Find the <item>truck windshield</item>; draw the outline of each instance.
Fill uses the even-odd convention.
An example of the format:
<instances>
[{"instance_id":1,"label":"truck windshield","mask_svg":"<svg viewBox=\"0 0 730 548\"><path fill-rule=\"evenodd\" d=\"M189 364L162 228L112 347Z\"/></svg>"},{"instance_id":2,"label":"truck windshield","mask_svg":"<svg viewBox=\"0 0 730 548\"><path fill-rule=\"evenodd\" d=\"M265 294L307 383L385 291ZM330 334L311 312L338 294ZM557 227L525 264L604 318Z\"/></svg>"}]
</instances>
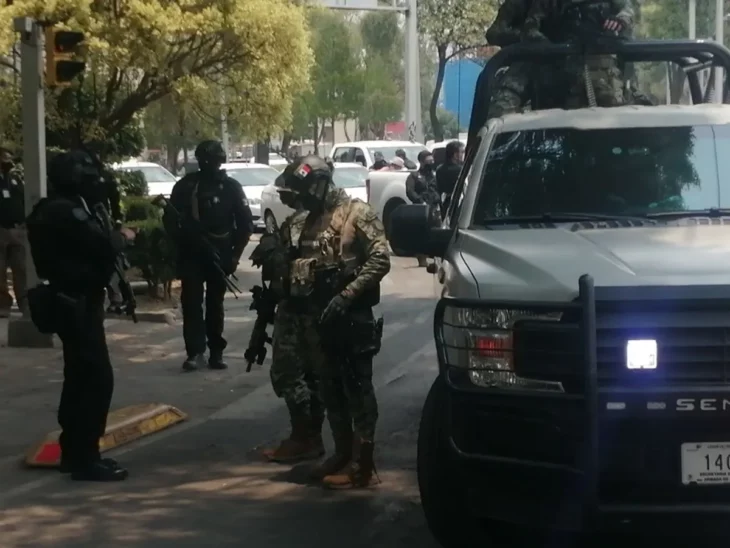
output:
<instances>
[{"instance_id":1,"label":"truck windshield","mask_svg":"<svg viewBox=\"0 0 730 548\"><path fill-rule=\"evenodd\" d=\"M509 132L498 135L488 157L472 224L481 225L501 219L540 216L553 213L574 213L613 216L642 216L657 213L726 208L730 205L730 125L682 127L602 129L583 130L572 128L563 128Z\"/></svg>"}]
</instances>

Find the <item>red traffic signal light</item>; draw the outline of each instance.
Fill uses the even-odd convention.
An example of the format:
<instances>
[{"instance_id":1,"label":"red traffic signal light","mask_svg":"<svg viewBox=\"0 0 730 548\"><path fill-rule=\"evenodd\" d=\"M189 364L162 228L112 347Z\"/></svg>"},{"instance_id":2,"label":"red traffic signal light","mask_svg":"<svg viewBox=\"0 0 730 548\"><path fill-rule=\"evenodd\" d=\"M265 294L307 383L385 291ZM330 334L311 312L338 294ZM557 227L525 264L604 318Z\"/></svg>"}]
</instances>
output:
<instances>
[{"instance_id":1,"label":"red traffic signal light","mask_svg":"<svg viewBox=\"0 0 730 548\"><path fill-rule=\"evenodd\" d=\"M85 61L74 59L80 55L80 47L84 41L85 37L84 33L76 31L70 31L58 30L48 27L45 34L46 68L46 82L48 86L64 87L70 85L71 80L85 70Z\"/></svg>"}]
</instances>

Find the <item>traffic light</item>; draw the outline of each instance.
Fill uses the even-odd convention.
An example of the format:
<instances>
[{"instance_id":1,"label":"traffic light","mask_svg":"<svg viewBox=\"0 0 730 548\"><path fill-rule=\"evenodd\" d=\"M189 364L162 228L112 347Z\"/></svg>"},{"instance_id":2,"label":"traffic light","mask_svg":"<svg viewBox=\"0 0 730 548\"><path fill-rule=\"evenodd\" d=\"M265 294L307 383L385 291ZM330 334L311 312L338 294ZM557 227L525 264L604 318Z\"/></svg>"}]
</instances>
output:
<instances>
[{"instance_id":1,"label":"traffic light","mask_svg":"<svg viewBox=\"0 0 730 548\"><path fill-rule=\"evenodd\" d=\"M80 50L85 38L83 32L59 30L52 27L47 27L45 33L46 71L46 84L50 87L66 87L71 85L71 81L84 70L86 65L84 61L76 58L80 56Z\"/></svg>"}]
</instances>

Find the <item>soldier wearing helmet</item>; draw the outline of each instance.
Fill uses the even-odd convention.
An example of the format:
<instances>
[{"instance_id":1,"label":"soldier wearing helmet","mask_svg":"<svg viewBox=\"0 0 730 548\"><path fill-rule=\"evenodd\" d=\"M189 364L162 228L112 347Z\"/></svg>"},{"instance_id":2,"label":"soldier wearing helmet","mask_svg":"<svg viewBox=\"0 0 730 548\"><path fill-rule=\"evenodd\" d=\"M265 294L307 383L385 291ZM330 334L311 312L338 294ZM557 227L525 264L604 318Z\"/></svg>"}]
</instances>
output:
<instances>
[{"instance_id":1,"label":"soldier wearing helmet","mask_svg":"<svg viewBox=\"0 0 730 548\"><path fill-rule=\"evenodd\" d=\"M50 162L48 180L52 195L39 201L27 219L27 228L32 257L38 277L48 282L29 290L28 295L31 318L41 332L58 334L63 343L64 381L58 413L58 420L62 430L60 437L62 472L70 472L73 480L116 481L127 478L127 472L111 459L101 459L98 442L105 432L107 416L113 392L113 372L105 339L104 324L104 290L113 272L116 258L130 234L125 230L108 230L90 211L88 202L94 195L100 179L99 171L88 154L80 150L60 154Z\"/></svg>"},{"instance_id":2,"label":"soldier wearing helmet","mask_svg":"<svg viewBox=\"0 0 730 548\"><path fill-rule=\"evenodd\" d=\"M234 274L242 254L253 232L253 219L242 186L221 169L227 158L220 141L208 140L200 143L194 151L200 170L187 174L174 185L163 220L168 234L173 238L178 250L178 273L182 286L181 304L183 315L183 334L187 356L183 364L183 371L194 371L206 365L205 354L206 344L210 351L207 366L212 369L224 369L228 366L222 359L227 343L223 337L224 321L223 303L226 287L221 271L226 275ZM215 249L217 257L210 253L210 248ZM205 314L202 308L205 301Z\"/></svg>"},{"instance_id":3,"label":"soldier wearing helmet","mask_svg":"<svg viewBox=\"0 0 730 548\"><path fill-rule=\"evenodd\" d=\"M378 413L372 382L372 359L379 352L382 333L382 318L375 320L372 308L380 299L379 283L390 270L390 258L383 225L369 204L350 198L333 184L331 168L324 159L311 155L298 159L284 175L286 187L295 193L306 213L305 217L294 216L289 239L294 250L289 266L286 303L297 319L288 330L274 333L274 360L278 360L277 351L299 361L304 372L312 371L318 381L335 443L335 453L314 470L313 475L330 488L356 488L370 486L374 481L374 436ZM309 433L313 447L316 443L317 425L313 423Z\"/></svg>"}]
</instances>

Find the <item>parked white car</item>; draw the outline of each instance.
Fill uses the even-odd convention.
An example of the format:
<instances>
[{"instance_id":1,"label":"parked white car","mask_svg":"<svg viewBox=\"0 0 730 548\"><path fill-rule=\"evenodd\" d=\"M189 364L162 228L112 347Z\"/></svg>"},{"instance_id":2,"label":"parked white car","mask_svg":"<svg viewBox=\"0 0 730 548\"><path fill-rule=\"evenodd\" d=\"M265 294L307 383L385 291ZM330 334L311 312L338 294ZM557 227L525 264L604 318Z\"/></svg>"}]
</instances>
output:
<instances>
[{"instance_id":1,"label":"parked white car","mask_svg":"<svg viewBox=\"0 0 730 548\"><path fill-rule=\"evenodd\" d=\"M280 172L270 166L264 164L252 163L236 162L224 164L221 168L226 171L227 175L239 182L242 186L247 198L253 216L254 224L257 229L263 229L265 225L262 215L262 194L265 188L269 185L273 185L276 178Z\"/></svg>"},{"instance_id":2,"label":"parked white car","mask_svg":"<svg viewBox=\"0 0 730 548\"><path fill-rule=\"evenodd\" d=\"M358 163L369 168L373 165L375 153L379 151L387 162L394 157L397 150L402 149L405 151L407 158L416 164L418 163L418 154L424 150L428 150L426 146L419 143L408 141L360 141L335 144L331 149L330 156L334 162L353 163Z\"/></svg>"},{"instance_id":3,"label":"parked white car","mask_svg":"<svg viewBox=\"0 0 730 548\"><path fill-rule=\"evenodd\" d=\"M333 177L336 186L343 189L352 198L356 198L368 202L368 177L373 174L360 164L356 163L343 163L335 162L335 169ZM286 206L281 202L275 181L263 190L261 198L261 211L263 211L264 221L267 231L272 231L284 221L294 210Z\"/></svg>"},{"instance_id":4,"label":"parked white car","mask_svg":"<svg viewBox=\"0 0 730 548\"><path fill-rule=\"evenodd\" d=\"M161 195L169 197L173 187L178 179L169 171L159 164L134 160L130 160L112 165L112 168L116 171L131 172L138 171L144 176L148 186L148 196L157 196Z\"/></svg>"}]
</instances>

